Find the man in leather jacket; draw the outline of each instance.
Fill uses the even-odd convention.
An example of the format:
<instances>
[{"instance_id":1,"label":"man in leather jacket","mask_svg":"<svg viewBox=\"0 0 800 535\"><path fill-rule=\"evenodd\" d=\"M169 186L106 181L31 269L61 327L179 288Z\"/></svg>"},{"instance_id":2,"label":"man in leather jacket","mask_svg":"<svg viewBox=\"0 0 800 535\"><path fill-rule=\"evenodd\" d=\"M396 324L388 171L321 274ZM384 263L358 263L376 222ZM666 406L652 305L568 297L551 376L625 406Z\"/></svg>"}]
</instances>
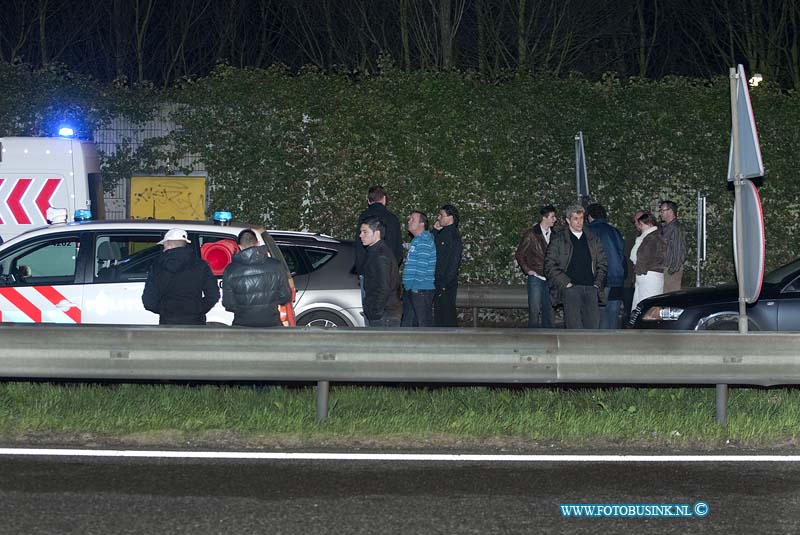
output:
<instances>
[{"instance_id":1,"label":"man in leather jacket","mask_svg":"<svg viewBox=\"0 0 800 535\"><path fill-rule=\"evenodd\" d=\"M223 305L225 309L234 313L233 325L251 327L272 327L281 325L280 316L278 307L289 302L291 298L291 291L288 280L287 268L280 260L270 257L268 247L264 245L258 245L258 238L253 230L247 229L239 233L238 240L241 251L233 255L232 260L223 273Z\"/></svg>"},{"instance_id":2,"label":"man in leather jacket","mask_svg":"<svg viewBox=\"0 0 800 535\"><path fill-rule=\"evenodd\" d=\"M362 223L359 237L366 250L366 256L364 264L364 290L363 311L370 327L389 327L400 326L402 311L402 306L400 298L400 279L396 259L388 244L382 238L385 228L384 223L376 217L369 217Z\"/></svg>"},{"instance_id":3,"label":"man in leather jacket","mask_svg":"<svg viewBox=\"0 0 800 535\"><path fill-rule=\"evenodd\" d=\"M529 314L528 327L535 328L554 328L554 316L550 298L550 289L544 274L544 260L552 229L557 219L555 206L545 205L540 210L540 221L525 233L516 251L515 257L523 273L527 275L528 306Z\"/></svg>"}]
</instances>

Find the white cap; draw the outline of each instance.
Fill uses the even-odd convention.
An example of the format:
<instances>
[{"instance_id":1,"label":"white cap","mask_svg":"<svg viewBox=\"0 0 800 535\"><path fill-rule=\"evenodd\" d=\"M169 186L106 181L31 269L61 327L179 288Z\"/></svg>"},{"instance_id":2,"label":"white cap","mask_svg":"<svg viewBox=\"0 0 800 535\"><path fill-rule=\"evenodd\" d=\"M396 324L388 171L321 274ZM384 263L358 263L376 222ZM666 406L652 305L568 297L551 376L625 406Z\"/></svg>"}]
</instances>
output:
<instances>
[{"instance_id":1,"label":"white cap","mask_svg":"<svg viewBox=\"0 0 800 535\"><path fill-rule=\"evenodd\" d=\"M191 243L187 236L186 230L175 228L167 231L163 239L157 243L161 245L168 241L184 241L187 243Z\"/></svg>"}]
</instances>

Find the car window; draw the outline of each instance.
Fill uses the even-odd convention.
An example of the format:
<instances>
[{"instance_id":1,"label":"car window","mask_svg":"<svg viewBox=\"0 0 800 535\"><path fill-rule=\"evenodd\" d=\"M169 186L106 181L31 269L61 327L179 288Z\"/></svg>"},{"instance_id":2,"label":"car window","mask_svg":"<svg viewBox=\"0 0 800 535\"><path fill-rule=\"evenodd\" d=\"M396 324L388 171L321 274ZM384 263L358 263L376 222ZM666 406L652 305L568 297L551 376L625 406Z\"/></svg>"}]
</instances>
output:
<instances>
[{"instance_id":1,"label":"car window","mask_svg":"<svg viewBox=\"0 0 800 535\"><path fill-rule=\"evenodd\" d=\"M144 281L153 262L161 252L162 248L158 243L161 238L161 234L131 233L115 233L113 234L98 234L95 244L94 263L94 281L100 283L134 281Z\"/></svg>"},{"instance_id":2,"label":"car window","mask_svg":"<svg viewBox=\"0 0 800 535\"><path fill-rule=\"evenodd\" d=\"M335 256L336 252L329 249L313 248L307 247L303 248L311 266L311 270L314 271L321 267Z\"/></svg>"},{"instance_id":3,"label":"car window","mask_svg":"<svg viewBox=\"0 0 800 535\"><path fill-rule=\"evenodd\" d=\"M50 285L73 284L75 280L76 267L80 244L78 236L61 236L36 241L21 248L17 248L0 259L0 272L3 276L2 284L9 286Z\"/></svg>"},{"instance_id":4,"label":"car window","mask_svg":"<svg viewBox=\"0 0 800 535\"><path fill-rule=\"evenodd\" d=\"M800 292L800 277L798 277L783 289L783 293Z\"/></svg>"},{"instance_id":5,"label":"car window","mask_svg":"<svg viewBox=\"0 0 800 535\"><path fill-rule=\"evenodd\" d=\"M305 267L305 265L297 255L298 253L293 245L279 244L279 247L288 267L290 273L297 275L305 275L308 271Z\"/></svg>"},{"instance_id":6,"label":"car window","mask_svg":"<svg viewBox=\"0 0 800 535\"><path fill-rule=\"evenodd\" d=\"M770 272L765 275L763 279L764 283L769 284L777 284L789 277L800 269L800 258L793 261Z\"/></svg>"}]
</instances>

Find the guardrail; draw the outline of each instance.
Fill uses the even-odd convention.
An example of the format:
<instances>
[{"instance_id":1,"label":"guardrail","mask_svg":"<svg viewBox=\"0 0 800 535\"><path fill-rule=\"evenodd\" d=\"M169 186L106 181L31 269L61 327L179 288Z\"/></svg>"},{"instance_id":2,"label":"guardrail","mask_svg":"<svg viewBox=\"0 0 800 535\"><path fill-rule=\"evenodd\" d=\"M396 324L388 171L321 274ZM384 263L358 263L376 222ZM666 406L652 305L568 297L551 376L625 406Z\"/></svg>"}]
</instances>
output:
<instances>
[{"instance_id":1,"label":"guardrail","mask_svg":"<svg viewBox=\"0 0 800 535\"><path fill-rule=\"evenodd\" d=\"M482 308L505 309L528 309L527 287L522 285L464 285L457 288L456 307L472 309L472 317L473 327L478 327L478 310Z\"/></svg>"},{"instance_id":2,"label":"guardrail","mask_svg":"<svg viewBox=\"0 0 800 535\"><path fill-rule=\"evenodd\" d=\"M244 329L193 327L0 325L0 378L58 378L135 380L207 380L306 381L317 382L317 419L324 419L328 413L329 382L415 382L535 384L572 383L681 384L740 384L768 386L800 383L800 333L767 333L592 331L505 329ZM718 396L718 413L725 410Z\"/></svg>"}]
</instances>

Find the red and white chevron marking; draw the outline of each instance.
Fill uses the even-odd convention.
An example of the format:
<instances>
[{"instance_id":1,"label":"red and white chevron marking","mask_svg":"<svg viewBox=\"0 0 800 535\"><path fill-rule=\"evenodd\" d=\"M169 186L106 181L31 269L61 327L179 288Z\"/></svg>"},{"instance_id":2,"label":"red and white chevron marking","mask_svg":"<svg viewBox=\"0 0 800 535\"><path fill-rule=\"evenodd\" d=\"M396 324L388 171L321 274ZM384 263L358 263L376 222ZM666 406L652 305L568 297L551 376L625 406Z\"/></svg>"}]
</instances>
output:
<instances>
[{"instance_id":1,"label":"red and white chevron marking","mask_svg":"<svg viewBox=\"0 0 800 535\"><path fill-rule=\"evenodd\" d=\"M48 323L77 324L81 323L81 310L78 306L72 305L66 297L52 286L35 286L31 287L0 287L0 321L19 323Z\"/></svg>"},{"instance_id":2,"label":"red and white chevron marking","mask_svg":"<svg viewBox=\"0 0 800 535\"><path fill-rule=\"evenodd\" d=\"M12 216L8 223L15 223L21 225L42 224L46 223L46 211L51 205L51 201L55 194L61 186L63 181L61 178L49 178L42 180L37 180L30 178L7 179L0 177L0 214L4 212ZM7 223L0 215L0 224Z\"/></svg>"}]
</instances>

